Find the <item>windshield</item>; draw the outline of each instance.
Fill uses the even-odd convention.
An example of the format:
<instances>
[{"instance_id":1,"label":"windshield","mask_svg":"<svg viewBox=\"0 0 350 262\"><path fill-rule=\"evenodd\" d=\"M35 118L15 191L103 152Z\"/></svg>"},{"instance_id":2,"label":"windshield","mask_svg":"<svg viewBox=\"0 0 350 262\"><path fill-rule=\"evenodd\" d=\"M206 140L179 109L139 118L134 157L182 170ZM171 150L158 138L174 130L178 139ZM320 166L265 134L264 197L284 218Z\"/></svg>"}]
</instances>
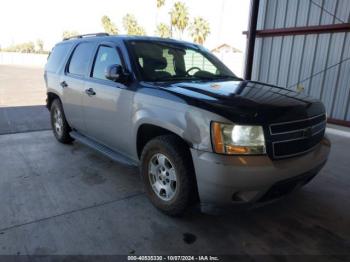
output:
<instances>
[{"instance_id":1,"label":"windshield","mask_svg":"<svg viewBox=\"0 0 350 262\"><path fill-rule=\"evenodd\" d=\"M166 42L135 41L131 41L129 44L130 50L134 59L142 80L147 81L177 81L206 80L206 81L222 79L239 79L213 55L203 49L196 46Z\"/></svg>"}]
</instances>

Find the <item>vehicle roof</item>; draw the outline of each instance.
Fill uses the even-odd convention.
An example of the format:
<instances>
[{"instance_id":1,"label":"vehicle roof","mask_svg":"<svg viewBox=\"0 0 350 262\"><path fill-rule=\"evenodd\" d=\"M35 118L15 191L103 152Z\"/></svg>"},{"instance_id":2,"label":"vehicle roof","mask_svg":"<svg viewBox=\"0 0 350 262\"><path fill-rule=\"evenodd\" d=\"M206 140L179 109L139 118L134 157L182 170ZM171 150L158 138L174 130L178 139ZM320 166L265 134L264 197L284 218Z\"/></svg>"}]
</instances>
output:
<instances>
[{"instance_id":1,"label":"vehicle roof","mask_svg":"<svg viewBox=\"0 0 350 262\"><path fill-rule=\"evenodd\" d=\"M126 40L131 41L135 40L150 41L156 41L167 42L177 44L193 45L197 45L197 44L185 41L172 39L170 38L164 38L152 36L145 36L125 35L111 35L109 36L92 36L77 38L73 38L64 40L56 44L59 44L73 42L89 41L98 42L105 42L103 41L110 42L116 42Z\"/></svg>"}]
</instances>

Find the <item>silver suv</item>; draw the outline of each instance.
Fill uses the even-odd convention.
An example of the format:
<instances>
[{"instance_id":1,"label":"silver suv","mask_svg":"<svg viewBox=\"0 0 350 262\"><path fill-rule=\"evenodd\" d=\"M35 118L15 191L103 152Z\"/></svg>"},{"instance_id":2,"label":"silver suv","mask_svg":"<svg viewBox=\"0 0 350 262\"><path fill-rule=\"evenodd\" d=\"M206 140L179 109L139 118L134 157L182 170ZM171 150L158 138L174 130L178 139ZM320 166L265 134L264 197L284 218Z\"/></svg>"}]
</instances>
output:
<instances>
[{"instance_id":1,"label":"silver suv","mask_svg":"<svg viewBox=\"0 0 350 262\"><path fill-rule=\"evenodd\" d=\"M72 37L57 44L50 55L45 70L45 78L47 89L47 106L50 111L53 132L59 142L68 143L76 140L93 148L111 158L126 165L138 165L145 187L145 191L151 201L157 208L170 215L178 215L198 202L203 209L214 207L226 207L230 205L270 201L280 197L309 182L325 164L330 150L330 141L325 137L326 115L323 104L319 101L287 89L252 81L246 81L237 77L213 55L201 46L190 43L151 37L119 36L109 36L104 33Z\"/></svg>"}]
</instances>

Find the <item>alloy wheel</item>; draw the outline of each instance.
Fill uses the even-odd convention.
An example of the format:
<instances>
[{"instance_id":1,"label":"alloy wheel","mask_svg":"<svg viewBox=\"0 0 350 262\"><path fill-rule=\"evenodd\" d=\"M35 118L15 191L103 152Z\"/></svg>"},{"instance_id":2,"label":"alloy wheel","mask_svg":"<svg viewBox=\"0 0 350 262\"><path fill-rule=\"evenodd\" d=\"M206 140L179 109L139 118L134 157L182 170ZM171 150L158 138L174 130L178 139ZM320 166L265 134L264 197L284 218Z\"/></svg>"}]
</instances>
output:
<instances>
[{"instance_id":1,"label":"alloy wheel","mask_svg":"<svg viewBox=\"0 0 350 262\"><path fill-rule=\"evenodd\" d=\"M158 153L151 157L148 167L148 174L152 189L157 196L164 201L169 201L173 199L176 193L177 187L177 177L176 172L174 166L168 158L164 154Z\"/></svg>"}]
</instances>

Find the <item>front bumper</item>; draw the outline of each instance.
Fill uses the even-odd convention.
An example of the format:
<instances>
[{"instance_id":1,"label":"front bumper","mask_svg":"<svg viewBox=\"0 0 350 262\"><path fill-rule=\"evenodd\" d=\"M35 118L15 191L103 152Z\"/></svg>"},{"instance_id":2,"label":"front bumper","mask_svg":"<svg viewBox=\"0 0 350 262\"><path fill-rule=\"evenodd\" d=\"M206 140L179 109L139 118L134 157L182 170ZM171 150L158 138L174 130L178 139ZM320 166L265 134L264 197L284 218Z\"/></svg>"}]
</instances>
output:
<instances>
[{"instance_id":1,"label":"front bumper","mask_svg":"<svg viewBox=\"0 0 350 262\"><path fill-rule=\"evenodd\" d=\"M325 137L317 147L312 151L304 155L281 160L273 161L267 156L233 156L223 155L191 149L196 175L199 196L202 206L208 205L213 206L225 206L235 204L253 203L263 201L268 201L277 198L310 181L318 172L326 162L330 151L330 141Z\"/></svg>"}]
</instances>

